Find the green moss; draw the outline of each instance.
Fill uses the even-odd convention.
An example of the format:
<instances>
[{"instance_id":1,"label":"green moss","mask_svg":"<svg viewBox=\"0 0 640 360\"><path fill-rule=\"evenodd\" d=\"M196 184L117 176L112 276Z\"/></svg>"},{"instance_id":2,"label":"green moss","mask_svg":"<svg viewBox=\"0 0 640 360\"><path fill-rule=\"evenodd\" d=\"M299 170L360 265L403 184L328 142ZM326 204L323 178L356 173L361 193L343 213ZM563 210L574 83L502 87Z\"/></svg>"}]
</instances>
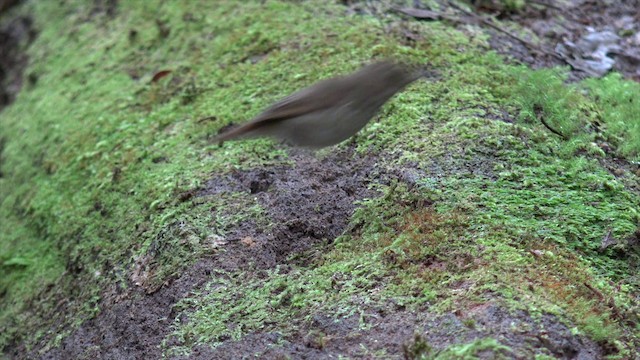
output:
<instances>
[{"instance_id":1,"label":"green moss","mask_svg":"<svg viewBox=\"0 0 640 360\"><path fill-rule=\"evenodd\" d=\"M438 354L435 358L438 359L477 359L480 353L486 356L490 353L492 354L492 358L499 359L505 359L510 358L503 353L512 350L508 347L500 344L497 340L490 338L482 338L466 344L455 345Z\"/></svg>"},{"instance_id":2,"label":"green moss","mask_svg":"<svg viewBox=\"0 0 640 360\"><path fill-rule=\"evenodd\" d=\"M609 147L614 151L613 155L624 157L637 162L640 151L640 105L636 95L640 89L636 82L622 80L619 74L613 74L601 79L589 79L574 85L565 84L567 76L566 70L551 69L532 71L525 68L514 68L507 71L514 81L512 86L505 86L493 91L500 98L508 98L510 104L515 102L519 113L519 119L530 124L542 125L543 121L568 139L568 146L560 149L570 154L581 151L605 158L605 153L601 148Z\"/></svg>"},{"instance_id":3,"label":"green moss","mask_svg":"<svg viewBox=\"0 0 640 360\"><path fill-rule=\"evenodd\" d=\"M5 142L0 183L0 242L1 346L35 333L26 343L33 344L55 323L56 304L63 298L69 317L58 325L77 324L97 313L102 289L134 283L152 290L203 253L215 252L226 231L246 219L265 215L248 193L202 196L189 192L211 177L240 169L288 163L286 152L267 140L242 141L218 147L208 143L211 134L227 123L244 121L275 100L319 79L352 70L373 58L390 57L417 64L429 63L440 71L441 80L419 81L384 107L380 117L356 137L357 152L381 155L380 168L413 170L416 183L379 186L384 196L363 201L351 220L349 231L323 250L324 254L310 267L275 268L259 280L248 272L216 273L207 288L180 303L190 322L174 324L173 336L181 346L165 349L170 353L185 353L195 344L219 342L255 331L289 332L314 313L324 311L343 317L366 313L368 307L392 299L409 308L445 312L479 302L496 301L537 314L554 313L595 340L615 345L623 355L637 339L637 329L619 318L635 319L634 295L638 292L636 253L629 248L598 250L605 233L624 240L638 228L640 200L627 186L638 178L630 173L628 183L612 176L599 164L609 156L601 142L609 143L617 154L636 162L639 154L637 85L612 76L575 85L565 85L562 70L533 70L505 65L500 57L486 50L486 36L469 36L439 23L408 24L425 38L410 48L393 37L405 26L388 19L384 32L376 18L344 15L344 7L323 3L229 3L139 2L120 7L115 18L97 15L81 1L69 1L63 6L45 2L25 5L43 31L29 52L32 60L28 72L38 76L1 115L0 137ZM500 350L493 339L447 349L461 358L489 347ZM567 139L551 134L539 121L541 116ZM172 73L152 83L153 75L168 68ZM85 22L89 16L99 16L99 21ZM269 227L268 218L257 226Z\"/></svg>"},{"instance_id":4,"label":"green moss","mask_svg":"<svg viewBox=\"0 0 640 360\"><path fill-rule=\"evenodd\" d=\"M38 76L38 83L25 89L14 104L2 112L2 170L5 175L0 181L2 232L0 236L2 276L0 286L3 300L0 344L4 347L9 340L54 319L49 299L68 298L73 291L69 322L76 324L96 313L96 292L109 284L126 287L128 272L150 261L155 265L145 283L151 288L195 259L200 252L207 251L209 239L246 217L258 214L246 194L201 204L186 194L212 173L287 162L284 152L263 139L221 149L207 143L207 136L228 121L242 121L258 111L265 104L295 87L287 58L299 56L299 52L287 50L306 27L301 21L298 33L290 33L288 21L295 22L303 19L287 17L284 21L268 17L293 5L269 4L263 12L260 4L247 4L243 14L232 4L188 5L177 3L156 7L146 2L119 8L119 17L86 22L93 12L86 3L78 2L61 6L44 3L29 5L23 11L32 13L43 30L31 49L32 66L27 71ZM269 50L269 44L277 44L280 55L255 66L244 60L251 54ZM166 68L173 70L168 78L151 84L153 74ZM170 34L163 38L155 19L165 19ZM213 112L217 120L203 123L195 120ZM323 74L312 73L305 81L311 82ZM269 92L270 100L256 90ZM227 23L210 21L225 18ZM25 311L32 306L36 314ZM247 33L245 26L255 27ZM229 202L246 207L229 206ZM165 54L173 54L168 62Z\"/></svg>"},{"instance_id":5,"label":"green moss","mask_svg":"<svg viewBox=\"0 0 640 360\"><path fill-rule=\"evenodd\" d=\"M516 81L513 87L505 87L500 90L509 91L512 95L519 109L521 119L531 124L542 125L540 118L544 120L552 127L567 137L574 137L591 119L584 115L592 117L598 114L594 112L581 113L580 108L588 101L584 96L565 84L567 74L565 70L549 69L534 71L521 67L512 69L512 75Z\"/></svg>"},{"instance_id":6,"label":"green moss","mask_svg":"<svg viewBox=\"0 0 640 360\"><path fill-rule=\"evenodd\" d=\"M356 143L361 152L381 151L392 160L380 166L413 168L416 183L410 188L399 182L382 188L383 197L363 201L352 217L350 232L336 240L333 247L314 267L272 271L267 278L248 281L242 274L220 274L232 280L221 288L185 301L184 309L193 323L176 323L174 335L182 346L170 351L188 351L195 343L215 344L229 336L239 337L255 331L276 331L287 334L314 313L335 313L337 318L366 313L368 307L390 300L414 310L427 306L430 311L449 312L479 303L499 301L513 309L522 309L533 315L552 313L595 340L617 348L620 354L629 354L637 335L619 321L621 316L635 318L637 309L628 292L609 285L610 280L637 290L633 250L621 258L614 250L600 251L600 242L609 231L621 240L631 235L637 227L639 198L598 163L599 154L584 154L575 150L592 140L592 134L584 130L597 115L588 110L589 99L549 73L528 71L500 64L494 54L476 57L474 64L457 57L456 70L441 82L422 82L401 95L383 112L384 121L372 125L360 134ZM566 131L568 142L549 132L528 114L539 103L549 122ZM536 86L556 92L548 98L516 81L526 75ZM513 94L495 84L499 81L517 86ZM522 121L514 121L503 109L513 109ZM435 212L423 206L435 202ZM554 97L563 105L553 104ZM588 117L578 116L586 110Z\"/></svg>"},{"instance_id":7,"label":"green moss","mask_svg":"<svg viewBox=\"0 0 640 360\"><path fill-rule=\"evenodd\" d=\"M420 295L430 288L441 289L449 282L425 269L415 279L416 267L424 267L410 263L418 256L427 257L438 250L433 248L421 249L419 241L409 241L414 238L407 234L405 239L392 240L386 235L384 239L369 236L364 243L345 238L337 241L335 249L317 262L315 267L295 269L278 268L269 272L266 279L248 278L244 272L215 274L214 279L202 292L180 302L176 309L187 312L190 320L187 324L176 321L171 343L179 346L167 349L169 355L185 354L196 344L208 344L214 346L227 339L239 339L243 336L254 331L276 331L288 334L304 319L318 312L332 313L337 318L359 315L366 318L366 310L363 305L381 303L386 299L393 298L399 305L409 305L424 302ZM446 246L441 234L435 232L432 246ZM363 320L361 327L367 328L367 321ZM389 216L398 216L391 210ZM451 220L442 223L452 225ZM405 222L398 220L398 226Z\"/></svg>"},{"instance_id":8,"label":"green moss","mask_svg":"<svg viewBox=\"0 0 640 360\"><path fill-rule=\"evenodd\" d=\"M621 155L635 161L636 163L640 162L640 100L637 95L640 91L640 83L623 80L619 74L613 73L602 79L588 79L584 81L584 85L589 91L590 98L594 100L601 116L602 124L596 124L604 126L601 137L595 140L610 142L617 149Z\"/></svg>"}]
</instances>

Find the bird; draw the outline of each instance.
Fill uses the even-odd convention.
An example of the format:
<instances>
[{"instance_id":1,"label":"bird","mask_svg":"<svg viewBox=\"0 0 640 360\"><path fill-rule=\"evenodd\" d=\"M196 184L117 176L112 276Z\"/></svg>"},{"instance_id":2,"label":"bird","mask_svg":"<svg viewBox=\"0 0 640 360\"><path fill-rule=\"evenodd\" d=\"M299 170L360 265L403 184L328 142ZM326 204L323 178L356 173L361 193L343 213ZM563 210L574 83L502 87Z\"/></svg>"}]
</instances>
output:
<instances>
[{"instance_id":1,"label":"bird","mask_svg":"<svg viewBox=\"0 0 640 360\"><path fill-rule=\"evenodd\" d=\"M278 101L251 120L216 136L212 141L221 145L226 141L245 138L271 137L295 146L317 149L337 144L351 137L364 127L384 104L399 91L422 76L420 72L412 71L405 65L385 60L369 64L349 75L326 79L292 94Z\"/></svg>"}]
</instances>

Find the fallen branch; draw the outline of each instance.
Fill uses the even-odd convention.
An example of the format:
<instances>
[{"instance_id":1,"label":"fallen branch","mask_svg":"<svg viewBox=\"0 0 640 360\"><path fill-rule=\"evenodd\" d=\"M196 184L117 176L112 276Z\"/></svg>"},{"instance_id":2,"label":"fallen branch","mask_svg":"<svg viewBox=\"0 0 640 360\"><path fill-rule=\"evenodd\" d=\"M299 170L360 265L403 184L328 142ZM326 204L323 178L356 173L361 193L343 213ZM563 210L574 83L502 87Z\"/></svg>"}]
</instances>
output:
<instances>
[{"instance_id":1,"label":"fallen branch","mask_svg":"<svg viewBox=\"0 0 640 360\"><path fill-rule=\"evenodd\" d=\"M553 128L548 124L544 118L543 113L541 106L537 105L534 106L534 111L536 114L536 116L540 121L548 130L557 135L561 137L562 139L567 140L567 137L558 131Z\"/></svg>"}]
</instances>

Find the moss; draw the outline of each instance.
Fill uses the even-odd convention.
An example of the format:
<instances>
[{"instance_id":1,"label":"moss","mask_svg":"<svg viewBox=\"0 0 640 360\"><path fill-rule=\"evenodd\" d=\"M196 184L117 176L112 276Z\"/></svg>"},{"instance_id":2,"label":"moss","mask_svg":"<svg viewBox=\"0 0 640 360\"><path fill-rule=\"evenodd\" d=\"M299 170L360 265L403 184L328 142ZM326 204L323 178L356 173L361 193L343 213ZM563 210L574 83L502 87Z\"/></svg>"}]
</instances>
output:
<instances>
[{"instance_id":1,"label":"moss","mask_svg":"<svg viewBox=\"0 0 640 360\"><path fill-rule=\"evenodd\" d=\"M477 302L496 301L537 314L554 313L595 340L613 345L624 355L636 340L634 295L639 289L634 262L639 255L631 250L598 250L606 232L622 240L638 229L639 196L599 165L611 154L601 146L604 141L619 155L636 162L639 154L637 85L612 76L575 85L565 85L563 70L532 70L504 64L500 57L486 50L486 37L468 35L439 23L412 23L424 39L409 47L393 37L402 25L389 19L384 28L372 17L345 15L343 7L322 3L227 3L137 2L118 8L118 17L86 22L95 13L80 0L62 5L44 2L25 5L43 31L31 49L30 73L38 74L38 83L25 89L14 104L1 114L0 138L5 139L0 186L0 241L1 347L35 332L26 342L34 345L54 322L57 301L69 298L64 310L71 315L56 326L76 325L98 313L101 291L110 286L127 286L132 281L152 289L201 255L216 250L211 244L242 220L264 214L247 193L203 197L190 192L214 174L290 162L284 151L267 140L242 141L218 148L207 141L221 126L249 118L271 102L321 78L350 71L373 58L390 57L417 64L431 63L440 73L440 80L418 82L386 105L377 120L356 137L357 152L379 154L382 168L404 168L415 172L415 184L380 185L383 197L363 201L351 220L350 230L328 247L312 267L273 268L264 279L252 277L249 272L215 273L207 288L179 303L190 322L173 324L178 347L166 347L168 353L185 353L195 344L219 342L259 330L289 332L316 311L330 311L341 317L367 313L367 306L393 299L404 306L446 312ZM499 345L491 339L447 350L460 356ZM541 116L567 139L551 134L539 121ZM155 73L170 69L170 75L152 82Z\"/></svg>"},{"instance_id":2,"label":"moss","mask_svg":"<svg viewBox=\"0 0 640 360\"><path fill-rule=\"evenodd\" d=\"M441 177L420 177L416 180L418 187L410 189L398 184L384 189L385 196L363 202L352 218L351 228L360 231L337 239L334 247L314 269L300 268L285 272L274 270L268 279L246 285L231 281L223 290L202 296L208 305L189 313L194 325L176 325L174 336L182 339L183 351L196 343L217 343L233 328L235 337L254 331L292 331L281 322L301 319L319 311L336 313L338 318L367 310L362 304L382 303L388 298L408 307L430 305L430 310L446 312L478 302L493 301L496 293L513 308L521 308L533 314L552 313L561 317L597 341L615 343L623 334L620 316L632 316L636 310L627 294L608 285L602 279L613 279L636 289L633 262L609 252L599 252L600 241L609 229L620 239L630 235L638 225L638 199L595 161L605 153L584 151L597 135L589 129L609 110L593 102L575 86L565 84L562 70L532 70L504 65L494 53L480 55L473 51L480 45L433 24L422 29L432 35L429 46L418 46L405 56L414 57L418 51L434 55L433 64L448 64L441 82L421 82L400 95L380 114L385 120L372 124L358 136L357 147L360 152L384 152L390 160L384 167L408 166L432 175L442 169ZM566 136L566 141L549 132L539 121L540 116ZM438 211L416 210L416 204L435 202ZM266 314L276 314L276 325L265 324ZM617 345L622 353L631 349L624 342ZM452 41L446 45L439 41L446 33ZM215 318L216 326L195 327L210 321ZM600 302L600 295L609 298L615 304ZM459 52L449 50L457 46L467 50ZM235 280L238 274L223 274ZM464 296L455 290L465 288Z\"/></svg>"},{"instance_id":3,"label":"moss","mask_svg":"<svg viewBox=\"0 0 640 360\"><path fill-rule=\"evenodd\" d=\"M452 346L448 349L438 355L436 358L449 359L475 359L479 354L477 353L482 353L486 356L489 351L492 355L492 358L500 359L501 358L509 358L503 353L510 351L510 348L500 344L497 340L490 338L485 338L476 340L470 343Z\"/></svg>"},{"instance_id":4,"label":"moss","mask_svg":"<svg viewBox=\"0 0 640 360\"><path fill-rule=\"evenodd\" d=\"M601 136L595 140L610 142L620 155L636 162L640 162L640 101L637 96L640 91L640 85L634 82L623 80L619 74L613 73L602 79L588 79L584 81L584 87L588 89L590 98L594 100L601 116L602 124L598 123L594 125L604 127Z\"/></svg>"},{"instance_id":5,"label":"moss","mask_svg":"<svg viewBox=\"0 0 640 360\"><path fill-rule=\"evenodd\" d=\"M247 4L248 12L242 16L228 16L229 23L210 26L209 21L238 11L233 5L210 4L210 9L176 3L149 10L150 3L128 4L116 18L88 23L86 18L97 15L83 2L71 2L62 7L45 3L29 5L22 10L33 14L43 30L31 49L32 64L28 72L38 74L39 82L21 93L16 102L2 113L2 137L6 143L3 152L0 216L5 230L1 235L3 277L0 281L4 304L0 317L3 329L0 344L54 319L49 302L38 297L62 299L74 294L69 311L77 315L67 322L76 324L96 313L95 292L106 286L126 286L127 276L121 274L134 267L162 242L163 252L157 254L153 283L160 282L186 265L205 249L212 221L222 230L244 216L255 216L253 205L231 214L219 211L214 219L209 206L230 208L226 203L195 204L193 199L183 195L206 179L209 173L286 162L286 155L267 141L255 141L222 150L207 143L207 136L228 121L248 118L269 100L261 96L262 102L252 105L258 83L270 83L273 98L290 91L288 61L277 60L256 67L242 59L249 53L264 51L270 42L279 44L287 58L286 41L291 41L286 23L273 27L258 24L270 13L286 10L288 5L268 5L263 13L258 4ZM173 70L167 79L149 82L154 73L167 67ZM217 121L203 123L195 121L214 109ZM172 31L164 38L159 32L156 15ZM187 223L190 231L175 231L176 224ZM197 246L186 246L194 236L199 239ZM255 31L245 33L246 24L254 24ZM242 196L225 200L243 204ZM35 316L26 315L28 307L35 307ZM77 278L77 283L66 280L65 274ZM168 63L162 54L174 54ZM94 284L74 289L78 283ZM279 74L283 81L273 81Z\"/></svg>"},{"instance_id":6,"label":"moss","mask_svg":"<svg viewBox=\"0 0 640 360\"><path fill-rule=\"evenodd\" d=\"M519 120L532 124L541 125L543 121L566 138L569 146L559 149L571 153L582 151L605 158L605 153L602 149L612 148L613 155L624 157L637 162L640 149L640 108L640 103L635 95L640 89L635 82L622 80L619 74L613 74L601 79L588 79L573 85L566 85L567 71L560 69L550 69L533 71L516 67L507 71L515 81L513 85L493 90L500 98L509 98L509 102L516 104L519 112Z\"/></svg>"},{"instance_id":7,"label":"moss","mask_svg":"<svg viewBox=\"0 0 640 360\"><path fill-rule=\"evenodd\" d=\"M619 321L627 317L635 319L637 308L627 293L608 284L608 279L637 289L633 251L622 259L612 251L599 251L601 240L609 230L619 239L632 235L638 224L638 197L599 164L599 155L576 151L594 137L586 129L599 115L590 110L588 98L562 82L562 77L501 64L495 54L475 57L473 64L456 55L455 69L442 82L420 83L401 95L380 115L386 119L371 125L358 136L357 145L359 152L382 152L390 160L381 166L413 168L417 175L412 188L398 182L381 189L385 195L362 202L352 217L350 229L359 229L341 237L315 267L271 272L268 279L233 281L217 291L184 302L193 325L176 323L174 335L185 351L199 343L215 344L228 336L239 337L257 330L290 333L300 321L315 313L335 313L337 318L363 313L369 307L392 300L413 310L426 306L432 311L447 312L489 301L500 301L513 309L522 309L531 314L555 314L596 341L615 347L620 354L630 354L636 334ZM539 103L549 121L567 133L566 141L549 132L531 116ZM501 88L495 83L515 85L513 93ZM541 89L533 91L524 84L532 82ZM269 314L274 314L276 322L264 322ZM548 88L554 95L540 97ZM243 275L223 274L233 280ZM521 115L511 117L504 108ZM435 210L423 206L434 202Z\"/></svg>"}]
</instances>

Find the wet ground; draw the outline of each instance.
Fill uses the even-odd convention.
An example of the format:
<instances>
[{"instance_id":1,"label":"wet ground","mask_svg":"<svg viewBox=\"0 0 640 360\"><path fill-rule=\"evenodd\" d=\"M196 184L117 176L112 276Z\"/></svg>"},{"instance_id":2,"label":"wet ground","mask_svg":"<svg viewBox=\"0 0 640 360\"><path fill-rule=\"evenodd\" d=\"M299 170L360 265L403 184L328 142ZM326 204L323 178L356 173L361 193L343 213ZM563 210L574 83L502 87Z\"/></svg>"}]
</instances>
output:
<instances>
[{"instance_id":1,"label":"wet ground","mask_svg":"<svg viewBox=\"0 0 640 360\"><path fill-rule=\"evenodd\" d=\"M222 269L228 271L252 269L247 276L252 277L277 266L311 266L320 253L331 248L331 241L345 231L355 231L346 227L357 201L376 194L368 186L373 182L385 182L392 177L402 179L410 185L411 177L400 174L389 174L377 168L376 157L362 158L347 150L321 158L302 150L290 149L295 165L212 176L211 180L198 190L195 196L205 196L228 191L244 191L254 194L278 225L267 233L260 232L253 223L245 223L229 234L224 252L201 259L176 279L157 290L134 286L132 292L109 296L102 306L102 312L63 340L61 346L46 353L45 359L93 358L120 359L160 358L162 354L160 343L169 335L171 322L178 315L171 307L192 291L203 287L211 278L211 269ZM439 348L489 337L498 339L512 350L500 354L520 358L534 357L530 349L543 349L559 358L599 359L607 350L585 337L573 335L570 329L554 316L546 315L539 319L522 311L510 312L500 306L498 300L442 316L431 312L426 305L420 312L409 311L403 306L393 302L365 309L365 327L359 314L336 322L331 314L315 313L310 321L298 323L298 332L287 336L273 332L256 332L237 340L227 339L219 347L197 346L188 359L236 359L255 356L267 359L334 359L344 356L367 358L375 351L384 351L396 358L413 358L411 354L418 354L422 343ZM480 357L492 360L497 354L488 350Z\"/></svg>"},{"instance_id":2,"label":"wet ground","mask_svg":"<svg viewBox=\"0 0 640 360\"><path fill-rule=\"evenodd\" d=\"M234 172L226 175L213 174L206 184L195 190L191 196L202 197L228 191L240 191L253 194L276 225L268 233L259 231L255 223L246 222L231 231L224 251L200 259L178 277L157 288L131 285L128 290L107 288L99 315L83 324L62 341L61 345L40 356L45 359L97 358L104 359L137 359L162 357L161 342L169 335L170 325L176 315L172 306L193 290L202 286L210 279L211 269L252 269L255 276L276 266L309 266L315 258L314 254L331 248L333 240L345 231L358 200L376 195L369 185L395 178L410 183L410 178L378 167L378 159L355 154L351 149L322 157L303 151L290 149L293 165ZM393 303L367 309L369 326L364 331L357 316L336 321L328 314L315 314L309 322L300 324L298 333L286 336L269 332L255 332L237 341L229 339L217 348L197 347L189 358L204 359L253 357L309 359L336 358L341 355L366 358L362 345L371 350L382 349L398 358L412 358L423 341L437 347L491 337L512 348L512 352L501 354L518 358L533 358L526 348L546 349L557 358L599 359L608 352L606 348L572 332L555 317L547 315L535 320L524 312L508 312L495 303L489 302L470 309L444 315L432 314L426 307L423 312L409 312L402 306ZM585 60L610 62L611 68L630 78L640 82L640 1L609 2L581 0L568 7L541 1L518 12L493 7L486 1L473 16L452 9L448 14L457 18L458 24L476 22L491 34L490 45L514 61L537 67L570 65L575 79L593 76L584 65ZM0 29L0 47L3 55L0 61L0 108L10 103L27 79L37 81L22 73L28 60L21 50L35 35L29 18L17 18ZM520 40L533 41L524 35L515 38L477 20L488 15L517 22L543 41L534 47ZM606 59L597 59L584 48L576 45L589 34L606 32L629 34L609 41L604 52ZM370 10L371 2L346 1L344 5L356 12L378 12ZM38 358L38 349L16 348L15 352L7 355L16 358ZM105 11L116 11L117 2L104 2ZM491 350L480 356L489 359L497 356ZM425 9L417 0L413 9Z\"/></svg>"}]
</instances>

